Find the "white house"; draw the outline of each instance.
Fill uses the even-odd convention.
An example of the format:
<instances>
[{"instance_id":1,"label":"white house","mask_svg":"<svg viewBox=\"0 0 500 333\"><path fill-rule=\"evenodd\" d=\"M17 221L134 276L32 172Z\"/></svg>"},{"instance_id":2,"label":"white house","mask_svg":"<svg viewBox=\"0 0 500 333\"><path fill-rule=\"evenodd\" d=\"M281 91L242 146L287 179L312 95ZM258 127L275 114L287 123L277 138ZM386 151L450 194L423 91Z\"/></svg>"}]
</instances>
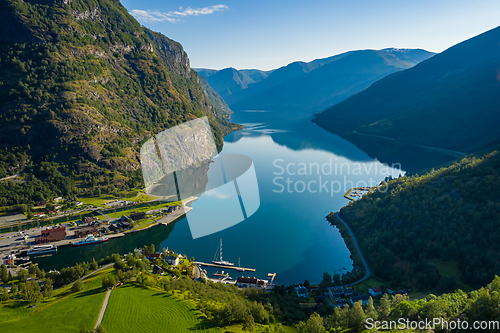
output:
<instances>
[{"instance_id":1,"label":"white house","mask_svg":"<svg viewBox=\"0 0 500 333\"><path fill-rule=\"evenodd\" d=\"M174 267L176 267L179 263L179 257L177 256L166 256L165 258L165 262L166 262Z\"/></svg>"},{"instance_id":2,"label":"white house","mask_svg":"<svg viewBox=\"0 0 500 333\"><path fill-rule=\"evenodd\" d=\"M373 287L375 288L370 288L369 290L369 294L374 297L379 296L380 296L382 295L382 291L380 287Z\"/></svg>"}]
</instances>

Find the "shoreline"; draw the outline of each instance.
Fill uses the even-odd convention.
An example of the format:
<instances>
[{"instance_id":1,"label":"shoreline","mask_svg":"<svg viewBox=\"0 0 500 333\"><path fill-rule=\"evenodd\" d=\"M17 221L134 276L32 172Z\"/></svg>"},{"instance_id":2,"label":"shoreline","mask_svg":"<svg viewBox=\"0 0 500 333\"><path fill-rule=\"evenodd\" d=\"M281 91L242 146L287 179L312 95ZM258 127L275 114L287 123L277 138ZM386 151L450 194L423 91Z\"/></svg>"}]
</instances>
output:
<instances>
[{"instance_id":1,"label":"shoreline","mask_svg":"<svg viewBox=\"0 0 500 333\"><path fill-rule=\"evenodd\" d=\"M326 216L327 221L333 226L337 227L347 247L351 253L352 260L354 265L361 265L365 271L365 275L360 279L356 281L350 283L339 285L340 286L354 285L362 282L368 279L372 274L366 261L362 253L359 245L356 239L354 234L350 228L345 221L341 219L338 215L339 211L335 213L332 212ZM346 232L349 236L349 238L347 237Z\"/></svg>"},{"instance_id":2,"label":"shoreline","mask_svg":"<svg viewBox=\"0 0 500 333\"><path fill-rule=\"evenodd\" d=\"M126 234L138 232L146 230L150 228L158 225L162 225L166 226L173 222L174 222L186 215L190 211L192 210L192 207L187 206L187 204L198 199L198 197L192 196L182 201L182 208L177 212L173 212L167 215L162 216L148 226L140 229L134 230L129 230L122 232L105 235L107 237L111 240L111 239L124 237ZM24 251L26 251L34 245L17 244L12 246L8 246L0 249L0 260L3 260L7 256L13 251L21 253ZM72 239L66 239L50 243L58 247L62 247L71 246L75 239L71 238Z\"/></svg>"},{"instance_id":3,"label":"shoreline","mask_svg":"<svg viewBox=\"0 0 500 333\"><path fill-rule=\"evenodd\" d=\"M152 223L150 225L140 229L133 229L125 231L124 234L133 233L143 231L158 225L162 225L166 226L171 223L179 219L184 216L190 211L194 208L185 205L187 204L198 199L199 198L194 196L189 198L182 201L182 207L181 212L174 216L175 212L167 215L165 215L159 218ZM161 220L165 219L165 221Z\"/></svg>"}]
</instances>

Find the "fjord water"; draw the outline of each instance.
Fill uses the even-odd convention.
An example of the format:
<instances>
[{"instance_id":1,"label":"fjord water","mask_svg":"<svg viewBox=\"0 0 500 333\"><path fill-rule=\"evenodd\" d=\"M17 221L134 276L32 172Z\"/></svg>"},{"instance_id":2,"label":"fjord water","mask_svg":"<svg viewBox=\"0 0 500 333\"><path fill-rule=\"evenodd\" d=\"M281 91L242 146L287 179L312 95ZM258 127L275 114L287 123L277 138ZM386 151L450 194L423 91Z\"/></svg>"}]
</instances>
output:
<instances>
[{"instance_id":1,"label":"fjord water","mask_svg":"<svg viewBox=\"0 0 500 333\"><path fill-rule=\"evenodd\" d=\"M260 206L255 213L242 222L213 234L193 239L188 222L205 222L204 212L215 207L213 199L203 193L192 205L193 209L187 216L168 226L158 226L90 247L75 248L65 247L52 256L34 260L44 269L60 268L82 261L97 259L113 253L130 253L134 248L153 243L157 249L167 248L204 262L212 262L220 238L223 238L223 259L242 266L256 269L255 273L247 272L243 275L265 278L268 273L277 273L276 281L280 283L300 283L306 279L313 283L320 282L323 272L328 271L331 275L353 269L350 254L338 230L326 221L325 216L331 211L336 211L349 202L343 196L348 189L355 186L376 185L388 175L395 177L404 172L398 168L385 166L345 140L322 129L310 121L311 116L303 113L288 113L268 111L248 111L235 113L232 118L233 122L245 125L245 129L227 134L221 154L242 154L251 158L255 168L260 197ZM222 197L217 208L223 213L226 208ZM234 277L242 274L235 271L227 270ZM210 276L216 269L209 269Z\"/></svg>"}]
</instances>

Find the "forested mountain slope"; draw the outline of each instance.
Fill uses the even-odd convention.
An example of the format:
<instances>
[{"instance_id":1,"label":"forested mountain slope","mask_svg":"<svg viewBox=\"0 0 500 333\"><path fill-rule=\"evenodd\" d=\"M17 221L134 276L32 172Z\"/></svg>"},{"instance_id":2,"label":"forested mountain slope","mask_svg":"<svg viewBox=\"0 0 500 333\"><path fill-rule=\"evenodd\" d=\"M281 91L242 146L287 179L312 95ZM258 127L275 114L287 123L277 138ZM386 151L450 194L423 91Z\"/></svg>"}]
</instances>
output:
<instances>
[{"instance_id":1,"label":"forested mountain slope","mask_svg":"<svg viewBox=\"0 0 500 333\"><path fill-rule=\"evenodd\" d=\"M0 5L0 177L20 172L24 172L52 180L21 185L11 184L5 204L14 204L36 199L34 192L42 196L96 191L100 187L106 191L109 184L119 188L141 185L139 149L142 142L164 129L194 118L208 116L218 144L222 144L223 134L232 130L227 115L216 115L200 84L197 73L190 68L189 60L181 45L160 34L143 28L118 1L114 0L7 0ZM111 170L115 172L113 178L116 182L101 184L99 180ZM39 188L35 192L26 188Z\"/></svg>"},{"instance_id":2,"label":"forested mountain slope","mask_svg":"<svg viewBox=\"0 0 500 333\"><path fill-rule=\"evenodd\" d=\"M443 168L422 176L401 177L391 181L375 191L341 209L339 215L352 227L364 253L374 274L388 280L422 289L440 287L446 290L454 287L460 280L473 286L484 286L496 275L500 273L500 194L500 152L494 151L479 157L467 157L449 167ZM435 264L435 258L451 265L458 264L455 280L445 277Z\"/></svg>"}]
</instances>

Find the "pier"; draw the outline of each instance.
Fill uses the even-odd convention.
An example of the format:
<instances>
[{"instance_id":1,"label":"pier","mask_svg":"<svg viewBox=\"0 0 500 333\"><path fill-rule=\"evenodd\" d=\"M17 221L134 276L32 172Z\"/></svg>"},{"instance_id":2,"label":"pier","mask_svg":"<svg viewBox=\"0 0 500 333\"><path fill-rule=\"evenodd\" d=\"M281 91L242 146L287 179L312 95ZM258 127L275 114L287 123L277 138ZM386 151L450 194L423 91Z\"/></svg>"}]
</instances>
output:
<instances>
[{"instance_id":1,"label":"pier","mask_svg":"<svg viewBox=\"0 0 500 333\"><path fill-rule=\"evenodd\" d=\"M242 271L248 271L255 272L256 269L250 268L246 268L235 266L229 266L221 265L210 263L199 262L195 262L195 264L197 264L201 266L217 267L219 268L232 269Z\"/></svg>"}]
</instances>

